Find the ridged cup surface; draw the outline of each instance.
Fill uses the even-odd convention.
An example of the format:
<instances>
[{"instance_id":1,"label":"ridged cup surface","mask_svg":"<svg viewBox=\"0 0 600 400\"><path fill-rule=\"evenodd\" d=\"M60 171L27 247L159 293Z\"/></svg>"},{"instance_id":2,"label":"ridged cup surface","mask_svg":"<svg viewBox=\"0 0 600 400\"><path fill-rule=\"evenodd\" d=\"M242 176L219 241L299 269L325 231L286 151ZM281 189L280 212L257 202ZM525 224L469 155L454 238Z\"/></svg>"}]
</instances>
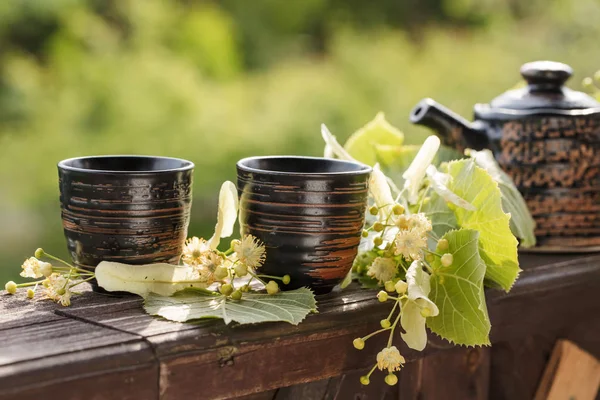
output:
<instances>
[{"instance_id":1,"label":"ridged cup surface","mask_svg":"<svg viewBox=\"0 0 600 400\"><path fill-rule=\"evenodd\" d=\"M243 234L252 234L266 244L266 261L259 271L264 274L282 276L288 273L291 277L291 284L281 286L284 290L308 286L318 293L327 293L347 275L356 256L363 228L367 203L368 183L371 168L361 164L321 158L281 156L277 157L259 157L244 159L238 162L238 189L240 197L240 223Z\"/></svg>"},{"instance_id":2,"label":"ridged cup surface","mask_svg":"<svg viewBox=\"0 0 600 400\"><path fill-rule=\"evenodd\" d=\"M177 263L187 235L192 197L192 183L193 163L185 160L162 157L130 156L102 156L71 159L58 163L61 208L63 225L69 252L74 263L91 270L102 260L134 264L161 262Z\"/></svg>"}]
</instances>

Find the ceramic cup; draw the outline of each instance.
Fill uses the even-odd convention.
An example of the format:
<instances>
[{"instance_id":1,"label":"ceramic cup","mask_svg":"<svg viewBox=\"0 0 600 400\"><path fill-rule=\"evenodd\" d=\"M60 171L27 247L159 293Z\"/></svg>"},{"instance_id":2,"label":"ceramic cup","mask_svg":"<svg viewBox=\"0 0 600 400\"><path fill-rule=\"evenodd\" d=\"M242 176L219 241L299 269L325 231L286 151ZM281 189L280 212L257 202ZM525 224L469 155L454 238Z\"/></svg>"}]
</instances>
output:
<instances>
[{"instance_id":1,"label":"ceramic cup","mask_svg":"<svg viewBox=\"0 0 600 400\"><path fill-rule=\"evenodd\" d=\"M99 156L67 159L58 163L62 221L69 252L74 263L92 271L98 263L104 260L133 264L164 262L176 263L181 253L187 234L192 197L192 176L194 164L189 161L174 158L143 156Z\"/></svg>"},{"instance_id":2,"label":"ceramic cup","mask_svg":"<svg viewBox=\"0 0 600 400\"><path fill-rule=\"evenodd\" d=\"M368 181L371 171L370 167L358 163L322 158L284 156L256 157L242 159L237 163L238 179L238 189L240 197L240 222L242 234L252 234L266 244L266 261L259 271L263 274L281 276L288 274L292 277L289 285L280 285L284 290L308 286L317 294L327 293L347 275L356 256L364 223L368 191Z\"/></svg>"}]
</instances>

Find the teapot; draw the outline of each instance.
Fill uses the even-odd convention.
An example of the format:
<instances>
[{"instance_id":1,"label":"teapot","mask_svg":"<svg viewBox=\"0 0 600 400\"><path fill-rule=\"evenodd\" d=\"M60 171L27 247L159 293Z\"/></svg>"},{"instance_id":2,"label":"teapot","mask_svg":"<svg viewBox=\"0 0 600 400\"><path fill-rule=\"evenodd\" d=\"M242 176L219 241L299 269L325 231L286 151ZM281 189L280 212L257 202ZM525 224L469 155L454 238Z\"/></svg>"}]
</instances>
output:
<instances>
[{"instance_id":1,"label":"teapot","mask_svg":"<svg viewBox=\"0 0 600 400\"><path fill-rule=\"evenodd\" d=\"M461 152L468 148L479 150L486 148L491 150L500 167L510 176L523 196L536 223L536 237L540 251L600 251L600 103L587 94L569 89L563 86L572 73L571 67L565 64L551 61L537 61L522 65L520 72L528 85L507 91L494 99L488 104L475 104L474 109L474 121L470 122L431 99L425 99L418 103L411 112L410 119L412 123L429 127L438 133L445 144L454 147Z\"/></svg>"}]
</instances>

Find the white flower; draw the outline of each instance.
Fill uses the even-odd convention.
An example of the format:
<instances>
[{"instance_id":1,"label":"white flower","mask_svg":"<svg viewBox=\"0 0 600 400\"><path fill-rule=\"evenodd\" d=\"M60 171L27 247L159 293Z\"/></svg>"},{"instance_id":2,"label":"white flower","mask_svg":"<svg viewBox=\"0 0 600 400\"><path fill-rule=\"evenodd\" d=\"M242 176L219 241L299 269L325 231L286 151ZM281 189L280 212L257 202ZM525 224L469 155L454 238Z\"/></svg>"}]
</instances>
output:
<instances>
[{"instance_id":1,"label":"white flower","mask_svg":"<svg viewBox=\"0 0 600 400\"><path fill-rule=\"evenodd\" d=\"M56 302L60 302L64 306L69 306L70 304L71 293L70 289L68 285L68 279L62 275L57 273L52 273L47 279L47 285L45 289L45 295L49 298Z\"/></svg>"},{"instance_id":2,"label":"white flower","mask_svg":"<svg viewBox=\"0 0 600 400\"><path fill-rule=\"evenodd\" d=\"M408 192L408 200L411 204L415 204L418 200L418 192L425 176L427 167L431 164L440 146L440 139L436 136L429 136L424 143L408 168L404 173L403 177L405 180L404 187Z\"/></svg>"},{"instance_id":3,"label":"white flower","mask_svg":"<svg viewBox=\"0 0 600 400\"><path fill-rule=\"evenodd\" d=\"M397 255L402 254L405 259L420 260L423 256L421 250L427 246L427 240L422 231L416 228L405 230L401 230L396 234L395 241L395 254Z\"/></svg>"},{"instance_id":4,"label":"white flower","mask_svg":"<svg viewBox=\"0 0 600 400\"><path fill-rule=\"evenodd\" d=\"M207 254L212 252L208 242L202 238L192 237L186 241L183 251L182 259L183 263L189 266L195 266L200 264L203 257Z\"/></svg>"},{"instance_id":5,"label":"white flower","mask_svg":"<svg viewBox=\"0 0 600 400\"><path fill-rule=\"evenodd\" d=\"M25 261L22 266L23 271L19 274L23 277L32 278L39 278L43 276L47 277L52 274L52 265L49 263L41 261L34 257L31 257Z\"/></svg>"},{"instance_id":6,"label":"white flower","mask_svg":"<svg viewBox=\"0 0 600 400\"><path fill-rule=\"evenodd\" d=\"M376 279L380 282L384 282L389 281L394 278L397 272L397 267L396 263L393 259L389 258L378 257L373 260L372 264L368 268L367 275Z\"/></svg>"},{"instance_id":7,"label":"white flower","mask_svg":"<svg viewBox=\"0 0 600 400\"><path fill-rule=\"evenodd\" d=\"M428 165L426 172L432 187L438 195L448 202L452 203L460 207L474 212L476 209L473 205L453 192L447 187L452 178L449 174L439 172L434 165Z\"/></svg>"},{"instance_id":8,"label":"white flower","mask_svg":"<svg viewBox=\"0 0 600 400\"><path fill-rule=\"evenodd\" d=\"M331 133L328 129L325 124L321 124L321 131L322 137L325 142L326 146L324 151L325 157L329 158L333 158L334 155L340 159L357 162L343 147Z\"/></svg>"},{"instance_id":9,"label":"white flower","mask_svg":"<svg viewBox=\"0 0 600 400\"><path fill-rule=\"evenodd\" d=\"M217 268L223 264L223 258L213 251L210 251L203 254L199 263L193 267L194 270L198 275L197 279L201 282L209 284L213 283L215 279L214 274Z\"/></svg>"},{"instance_id":10,"label":"white flower","mask_svg":"<svg viewBox=\"0 0 600 400\"><path fill-rule=\"evenodd\" d=\"M236 185L229 181L225 181L221 187L219 195L217 221L214 234L208 241L209 246L213 251L218 247L221 238L232 236L234 226L238 215L238 195Z\"/></svg>"},{"instance_id":11,"label":"white flower","mask_svg":"<svg viewBox=\"0 0 600 400\"><path fill-rule=\"evenodd\" d=\"M439 315L439 308L427 297L430 292L430 275L424 271L420 261L414 261L410 266L407 272L406 277L408 286L407 295L407 300L402 304L401 325L406 333L401 334L402 338L410 348L420 351L425 348L427 341L427 335L425 327L426 321L426 317L433 317Z\"/></svg>"},{"instance_id":12,"label":"white flower","mask_svg":"<svg viewBox=\"0 0 600 400\"><path fill-rule=\"evenodd\" d=\"M386 221L392 212L393 207L395 204L388 181L386 177L381 170L379 164L374 165L369 181L369 192L373 198L377 207L379 208L379 213L381 220Z\"/></svg>"},{"instance_id":13,"label":"white flower","mask_svg":"<svg viewBox=\"0 0 600 400\"><path fill-rule=\"evenodd\" d=\"M427 216L423 213L416 213L418 214L413 214L407 217L407 222L406 220L407 226L403 229L415 229L421 233L422 235L426 235L426 233L432 230L432 225L431 220L427 218Z\"/></svg>"},{"instance_id":14,"label":"white flower","mask_svg":"<svg viewBox=\"0 0 600 400\"><path fill-rule=\"evenodd\" d=\"M392 346L383 349L378 353L376 358L377 362L377 367L381 370L387 369L389 373L400 370L404 363L405 363L405 359L400 353L396 346Z\"/></svg>"},{"instance_id":15,"label":"white flower","mask_svg":"<svg viewBox=\"0 0 600 400\"><path fill-rule=\"evenodd\" d=\"M266 252L264 244L261 244L259 240L252 235L246 235L241 241L237 241L234 245L234 250L239 261L248 267L253 268L258 268L264 263L266 256L265 252Z\"/></svg>"}]
</instances>

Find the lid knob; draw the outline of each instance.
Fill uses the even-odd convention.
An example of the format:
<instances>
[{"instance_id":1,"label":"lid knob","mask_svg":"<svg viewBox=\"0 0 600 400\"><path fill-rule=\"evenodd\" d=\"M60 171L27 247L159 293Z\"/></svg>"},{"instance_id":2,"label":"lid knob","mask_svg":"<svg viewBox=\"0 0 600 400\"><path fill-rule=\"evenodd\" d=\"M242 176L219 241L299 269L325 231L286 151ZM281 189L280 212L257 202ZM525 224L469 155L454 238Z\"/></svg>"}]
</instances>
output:
<instances>
[{"instance_id":1,"label":"lid knob","mask_svg":"<svg viewBox=\"0 0 600 400\"><path fill-rule=\"evenodd\" d=\"M572 74L573 70L570 66L563 63L550 61L535 61L523 65L520 70L521 74L528 84L538 86L542 89L560 88Z\"/></svg>"}]
</instances>

